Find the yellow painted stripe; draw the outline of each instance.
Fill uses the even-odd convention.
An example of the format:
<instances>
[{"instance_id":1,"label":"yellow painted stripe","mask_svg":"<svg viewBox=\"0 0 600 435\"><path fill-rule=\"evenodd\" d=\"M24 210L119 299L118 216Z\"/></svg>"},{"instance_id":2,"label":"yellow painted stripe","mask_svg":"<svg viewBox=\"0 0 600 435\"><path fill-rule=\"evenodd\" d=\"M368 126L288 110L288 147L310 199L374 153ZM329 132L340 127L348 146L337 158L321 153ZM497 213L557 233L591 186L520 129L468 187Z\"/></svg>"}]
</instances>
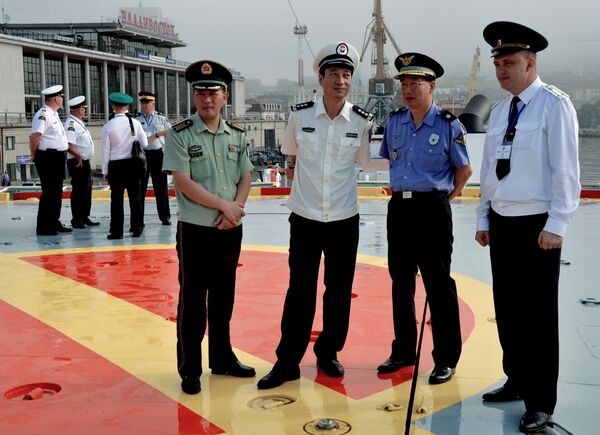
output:
<instances>
[{"instance_id":1,"label":"yellow painted stripe","mask_svg":"<svg viewBox=\"0 0 600 435\"><path fill-rule=\"evenodd\" d=\"M303 377L299 382L288 382L276 390L258 391L255 382L270 370L272 364L238 349L234 350L241 360L257 368L257 378L241 379L231 377L202 375L202 394L190 396L181 393L176 368L176 336L174 323L127 302L114 297L94 288L66 278L23 261L19 257L50 253L46 251L15 254L0 254L0 276L8 277L0 288L1 299L34 317L102 356L230 433L258 434L271 433L302 433L302 425L317 418L333 417L349 422L355 433L372 433L375 424L378 434L394 434L404 425L405 411L391 412L382 411L376 408L390 402L400 403L406 409L410 386L409 382L359 400L352 399ZM475 328L464 348L455 379L449 383L432 387L427 384L427 376L420 376L416 404L425 406L430 413L412 416L417 420L479 393L502 377L495 325L486 320L494 315L490 287L465 276L454 274L460 295L475 313ZM289 395L299 400L294 404L265 411L252 410L246 404L253 398L272 394ZM56 250L51 254L113 250L172 248L174 245L147 245L130 247ZM245 250L286 253L287 247L244 245ZM386 259L379 257L359 255L359 262L385 267ZM414 434L429 434L422 429L415 428ZM206 339L203 343L203 352L207 352Z\"/></svg>"}]
</instances>

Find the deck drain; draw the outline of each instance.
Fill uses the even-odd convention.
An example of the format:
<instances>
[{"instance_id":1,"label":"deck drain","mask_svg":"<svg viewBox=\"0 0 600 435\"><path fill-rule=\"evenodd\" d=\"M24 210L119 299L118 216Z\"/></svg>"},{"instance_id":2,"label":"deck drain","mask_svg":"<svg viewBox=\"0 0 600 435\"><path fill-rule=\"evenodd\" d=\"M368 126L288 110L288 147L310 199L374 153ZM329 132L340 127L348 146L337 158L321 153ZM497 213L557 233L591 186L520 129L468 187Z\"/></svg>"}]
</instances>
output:
<instances>
[{"instance_id":1,"label":"deck drain","mask_svg":"<svg viewBox=\"0 0 600 435\"><path fill-rule=\"evenodd\" d=\"M277 395L266 395L264 396L260 396L250 400L247 405L252 409L257 410L268 410L285 406L296 402L295 398L289 396Z\"/></svg>"},{"instance_id":2,"label":"deck drain","mask_svg":"<svg viewBox=\"0 0 600 435\"><path fill-rule=\"evenodd\" d=\"M9 400L21 401L40 400L38 399L48 398L60 392L62 388L59 385L51 383L35 383L31 384L28 384L12 388L4 393L4 397Z\"/></svg>"},{"instance_id":3,"label":"deck drain","mask_svg":"<svg viewBox=\"0 0 600 435\"><path fill-rule=\"evenodd\" d=\"M303 429L307 433L312 435L327 434L339 435L348 433L351 431L351 427L348 423L341 420L328 418L314 420L306 424Z\"/></svg>"}]
</instances>

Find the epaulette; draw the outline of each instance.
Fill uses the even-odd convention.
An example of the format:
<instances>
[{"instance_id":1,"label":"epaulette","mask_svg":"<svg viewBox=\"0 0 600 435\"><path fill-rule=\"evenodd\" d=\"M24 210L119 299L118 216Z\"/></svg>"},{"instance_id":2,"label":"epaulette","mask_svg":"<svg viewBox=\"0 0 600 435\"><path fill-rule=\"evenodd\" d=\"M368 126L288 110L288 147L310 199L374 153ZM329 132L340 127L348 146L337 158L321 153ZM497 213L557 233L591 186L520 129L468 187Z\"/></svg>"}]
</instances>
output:
<instances>
[{"instance_id":1,"label":"epaulette","mask_svg":"<svg viewBox=\"0 0 600 435\"><path fill-rule=\"evenodd\" d=\"M245 133L245 129L239 125L231 123L230 121L225 121L226 125L230 126L229 127L239 131L243 133Z\"/></svg>"},{"instance_id":2,"label":"epaulette","mask_svg":"<svg viewBox=\"0 0 600 435\"><path fill-rule=\"evenodd\" d=\"M553 85L545 84L544 87L545 90L552 94L560 99L568 98L570 96L564 92L559 89Z\"/></svg>"},{"instance_id":3,"label":"epaulette","mask_svg":"<svg viewBox=\"0 0 600 435\"><path fill-rule=\"evenodd\" d=\"M444 109L437 113L441 116L441 117L445 119L449 122L451 122L457 119L457 117L449 111L445 109Z\"/></svg>"},{"instance_id":4,"label":"epaulette","mask_svg":"<svg viewBox=\"0 0 600 435\"><path fill-rule=\"evenodd\" d=\"M370 121L373 119L374 115L368 112L359 106L357 105L353 105L352 108L353 112L357 113L357 114L366 119Z\"/></svg>"},{"instance_id":5,"label":"epaulette","mask_svg":"<svg viewBox=\"0 0 600 435\"><path fill-rule=\"evenodd\" d=\"M172 128L176 133L179 133L184 130L192 126L194 122L190 119L186 119L182 121L173 125Z\"/></svg>"},{"instance_id":6,"label":"epaulette","mask_svg":"<svg viewBox=\"0 0 600 435\"><path fill-rule=\"evenodd\" d=\"M312 107L314 106L314 102L312 101L307 101L309 102L305 102L290 106L292 111L296 111Z\"/></svg>"},{"instance_id":7,"label":"epaulette","mask_svg":"<svg viewBox=\"0 0 600 435\"><path fill-rule=\"evenodd\" d=\"M389 116L395 115L403 112L407 110L408 110L408 108L407 106L403 106L389 113Z\"/></svg>"}]
</instances>

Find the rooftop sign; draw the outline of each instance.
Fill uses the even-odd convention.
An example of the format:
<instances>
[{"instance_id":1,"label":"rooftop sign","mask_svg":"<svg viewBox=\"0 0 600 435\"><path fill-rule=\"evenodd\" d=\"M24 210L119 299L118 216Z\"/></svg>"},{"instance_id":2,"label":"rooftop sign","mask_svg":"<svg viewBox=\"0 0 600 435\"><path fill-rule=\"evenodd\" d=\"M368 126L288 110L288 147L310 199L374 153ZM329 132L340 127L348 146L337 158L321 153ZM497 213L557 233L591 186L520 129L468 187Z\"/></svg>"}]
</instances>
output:
<instances>
[{"instance_id":1,"label":"rooftop sign","mask_svg":"<svg viewBox=\"0 0 600 435\"><path fill-rule=\"evenodd\" d=\"M160 16L160 9L156 8L121 8L119 15L119 23L125 26L147 31L160 35L176 38L175 27L169 20Z\"/></svg>"}]
</instances>

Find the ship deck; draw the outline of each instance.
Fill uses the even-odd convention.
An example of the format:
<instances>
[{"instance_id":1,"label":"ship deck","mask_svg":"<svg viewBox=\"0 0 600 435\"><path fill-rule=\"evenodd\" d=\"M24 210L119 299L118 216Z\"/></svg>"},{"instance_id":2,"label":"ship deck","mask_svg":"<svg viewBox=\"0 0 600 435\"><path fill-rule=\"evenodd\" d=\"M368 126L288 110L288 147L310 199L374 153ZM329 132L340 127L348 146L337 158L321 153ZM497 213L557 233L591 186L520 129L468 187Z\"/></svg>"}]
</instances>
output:
<instances>
[{"instance_id":1,"label":"ship deck","mask_svg":"<svg viewBox=\"0 0 600 435\"><path fill-rule=\"evenodd\" d=\"M361 198L361 232L349 337L339 357L347 372L340 380L326 377L317 370L311 345L301 364L302 378L272 390L256 390L256 383L273 365L287 280L288 213L284 197L254 197L248 201L232 326L232 342L239 360L256 368L256 379L243 379L211 374L205 359L201 393L192 397L181 392L176 367L177 258L174 247L176 226L161 226L152 200L146 203L146 228L142 237L108 241L109 200L93 200L92 217L102 225L61 236L35 237L36 199L0 203L0 432L15 434L295 434L310 433L403 434L412 367L387 376L377 376L376 366L387 358L392 334L390 281L386 266L385 198ZM480 394L503 383L500 349L495 328L488 251L474 242L476 199L453 201L455 238L452 273L458 284L464 347L455 377L446 384L431 387L426 380L432 367L430 327L426 325L411 434L516 434L524 403L484 404ZM583 200L566 237L561 268L560 311L561 350L558 404L553 419L573 434L597 433L596 412L600 397L600 306L579 302L586 298L600 299L600 273L597 250L600 245L600 202ZM338 429L324 431L316 429L313 422L324 418L337 419ZM416 300L418 314L422 312L425 291L419 281ZM62 222L71 220L67 201L63 201ZM314 336L321 330L320 310L313 323ZM549 427L545 433L565 433Z\"/></svg>"}]
</instances>

